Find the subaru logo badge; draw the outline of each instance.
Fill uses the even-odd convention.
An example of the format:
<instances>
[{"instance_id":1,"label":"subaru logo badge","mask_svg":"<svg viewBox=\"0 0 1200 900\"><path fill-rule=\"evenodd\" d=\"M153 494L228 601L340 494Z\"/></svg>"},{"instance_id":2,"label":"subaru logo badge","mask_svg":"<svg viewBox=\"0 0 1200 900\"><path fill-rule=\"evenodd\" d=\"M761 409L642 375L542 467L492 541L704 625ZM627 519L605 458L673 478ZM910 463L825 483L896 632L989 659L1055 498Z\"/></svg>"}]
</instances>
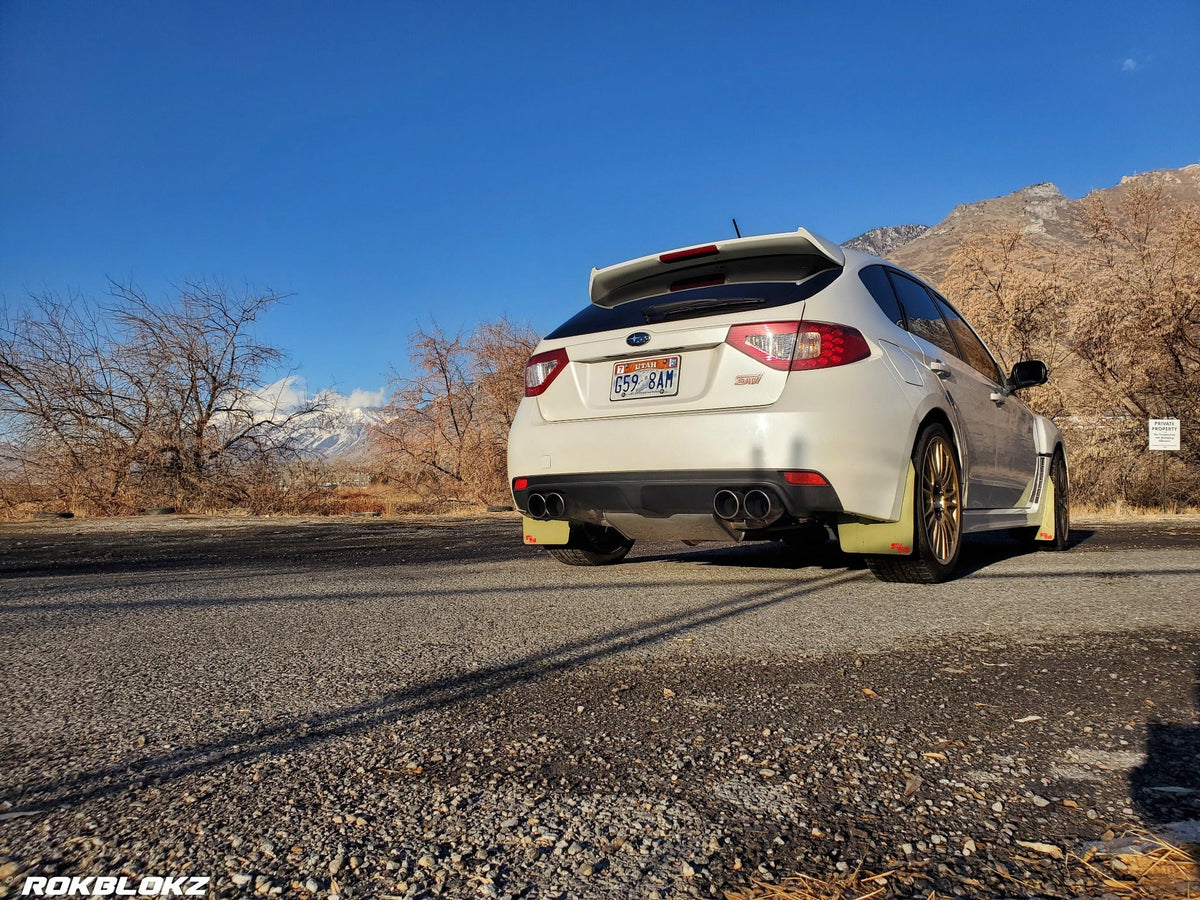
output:
<instances>
[{"instance_id":1,"label":"subaru logo badge","mask_svg":"<svg viewBox=\"0 0 1200 900\"><path fill-rule=\"evenodd\" d=\"M627 344L637 347L647 344L651 340L651 335L645 332L635 332L627 337L626 340Z\"/></svg>"}]
</instances>

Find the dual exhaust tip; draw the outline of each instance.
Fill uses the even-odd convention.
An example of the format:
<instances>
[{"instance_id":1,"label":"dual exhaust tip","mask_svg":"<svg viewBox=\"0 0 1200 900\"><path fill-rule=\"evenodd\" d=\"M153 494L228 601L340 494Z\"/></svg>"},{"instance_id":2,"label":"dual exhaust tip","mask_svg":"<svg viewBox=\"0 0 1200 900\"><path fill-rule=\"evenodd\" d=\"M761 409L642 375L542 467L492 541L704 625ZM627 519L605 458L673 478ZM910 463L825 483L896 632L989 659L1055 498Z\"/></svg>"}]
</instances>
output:
<instances>
[{"instance_id":1,"label":"dual exhaust tip","mask_svg":"<svg viewBox=\"0 0 1200 900\"><path fill-rule=\"evenodd\" d=\"M753 489L742 494L729 489L722 489L715 494L713 506L714 513L718 519L728 522L744 520L759 525L769 525L781 517L784 511L776 498L770 492L759 489Z\"/></svg>"},{"instance_id":2,"label":"dual exhaust tip","mask_svg":"<svg viewBox=\"0 0 1200 900\"><path fill-rule=\"evenodd\" d=\"M538 519L558 520L565 517L565 498L557 492L552 492L546 494L534 493L529 495L527 502L527 510L531 518Z\"/></svg>"}]
</instances>

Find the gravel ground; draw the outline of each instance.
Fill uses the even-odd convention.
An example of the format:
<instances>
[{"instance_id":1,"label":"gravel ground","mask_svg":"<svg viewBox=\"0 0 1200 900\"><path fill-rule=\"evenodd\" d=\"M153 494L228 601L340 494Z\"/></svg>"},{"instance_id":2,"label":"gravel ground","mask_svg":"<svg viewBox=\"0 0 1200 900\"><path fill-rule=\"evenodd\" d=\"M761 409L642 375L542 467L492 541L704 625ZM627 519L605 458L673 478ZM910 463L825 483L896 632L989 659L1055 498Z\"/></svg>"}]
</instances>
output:
<instances>
[{"instance_id":1,"label":"gravel ground","mask_svg":"<svg viewBox=\"0 0 1200 900\"><path fill-rule=\"evenodd\" d=\"M972 545L965 579L932 588L881 585L834 553L798 558L772 546L690 551L672 545L639 547L625 566L569 570L522 546L511 518L453 523L353 520L257 522L179 518L137 523L42 523L0 526L0 683L0 896L17 896L25 875L209 875L214 897L719 897L758 878L904 868L892 889L904 896L1071 896L1095 890L1055 853L1081 853L1087 842L1200 816L1200 526L1194 521L1093 528L1069 554L1025 554L1002 540Z\"/></svg>"}]
</instances>

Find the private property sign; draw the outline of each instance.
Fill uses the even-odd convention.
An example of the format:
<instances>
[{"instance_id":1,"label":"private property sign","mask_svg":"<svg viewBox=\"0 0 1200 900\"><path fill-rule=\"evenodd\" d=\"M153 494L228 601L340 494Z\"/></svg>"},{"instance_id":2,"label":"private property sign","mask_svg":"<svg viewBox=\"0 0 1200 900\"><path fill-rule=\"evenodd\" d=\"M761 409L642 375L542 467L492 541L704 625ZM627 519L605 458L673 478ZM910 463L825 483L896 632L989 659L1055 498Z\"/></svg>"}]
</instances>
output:
<instances>
[{"instance_id":1,"label":"private property sign","mask_svg":"<svg viewBox=\"0 0 1200 900\"><path fill-rule=\"evenodd\" d=\"M1180 419L1149 419L1149 450L1180 451Z\"/></svg>"}]
</instances>

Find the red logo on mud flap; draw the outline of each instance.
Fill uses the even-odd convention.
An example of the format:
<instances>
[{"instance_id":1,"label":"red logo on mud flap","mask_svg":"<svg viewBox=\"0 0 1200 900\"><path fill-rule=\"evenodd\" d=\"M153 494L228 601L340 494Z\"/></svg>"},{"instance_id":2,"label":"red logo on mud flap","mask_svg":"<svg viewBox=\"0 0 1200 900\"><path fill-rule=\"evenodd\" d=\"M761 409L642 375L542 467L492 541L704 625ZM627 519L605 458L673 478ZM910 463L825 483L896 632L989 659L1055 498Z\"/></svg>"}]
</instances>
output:
<instances>
[{"instance_id":1,"label":"red logo on mud flap","mask_svg":"<svg viewBox=\"0 0 1200 900\"><path fill-rule=\"evenodd\" d=\"M525 535L525 542L529 544L536 544L537 540L535 536L529 535Z\"/></svg>"},{"instance_id":2,"label":"red logo on mud flap","mask_svg":"<svg viewBox=\"0 0 1200 900\"><path fill-rule=\"evenodd\" d=\"M911 554L911 547L898 542L894 542L890 545L892 550L899 554L906 555Z\"/></svg>"}]
</instances>

